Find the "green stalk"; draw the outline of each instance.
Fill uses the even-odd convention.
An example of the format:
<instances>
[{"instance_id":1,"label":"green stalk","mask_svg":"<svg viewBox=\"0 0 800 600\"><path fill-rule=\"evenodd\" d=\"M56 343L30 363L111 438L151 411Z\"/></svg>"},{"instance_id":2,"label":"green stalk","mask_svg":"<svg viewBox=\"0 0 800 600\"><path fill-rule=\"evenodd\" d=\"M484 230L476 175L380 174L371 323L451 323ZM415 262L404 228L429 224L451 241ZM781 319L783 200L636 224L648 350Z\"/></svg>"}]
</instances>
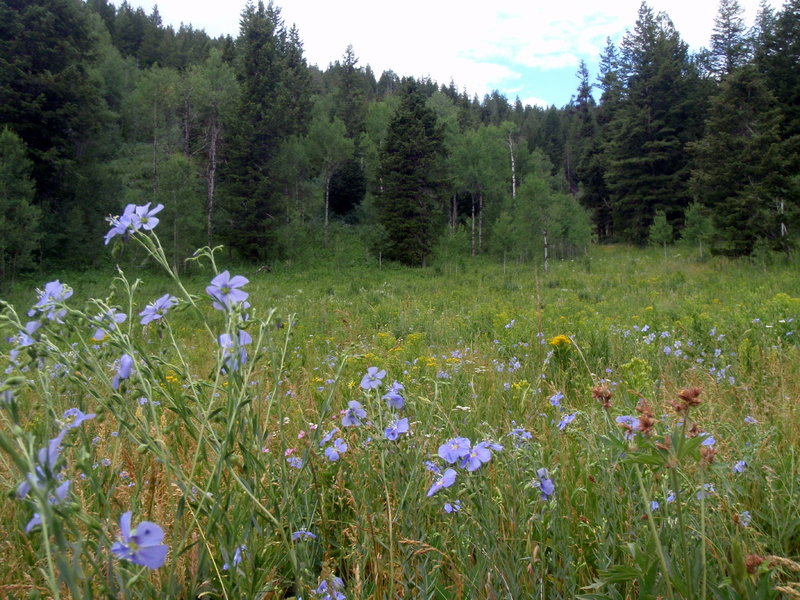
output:
<instances>
[{"instance_id":1,"label":"green stalk","mask_svg":"<svg viewBox=\"0 0 800 600\"><path fill-rule=\"evenodd\" d=\"M641 494L645 504L646 511L648 518L648 522L656 547L658 556L661 563L664 576L667 586L667 594L670 600L674 600L671 578L666 559L654 521L650 505L650 500L645 488L640 468L638 464L634 465Z\"/></svg>"}]
</instances>

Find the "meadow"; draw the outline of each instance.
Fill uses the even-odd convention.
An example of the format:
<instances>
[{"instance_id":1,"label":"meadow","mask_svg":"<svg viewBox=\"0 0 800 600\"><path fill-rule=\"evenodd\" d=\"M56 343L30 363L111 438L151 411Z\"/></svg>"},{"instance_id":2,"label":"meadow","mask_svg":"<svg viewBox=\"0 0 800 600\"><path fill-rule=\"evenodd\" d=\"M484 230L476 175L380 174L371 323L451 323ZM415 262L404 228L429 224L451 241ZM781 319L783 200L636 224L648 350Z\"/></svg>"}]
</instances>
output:
<instances>
[{"instance_id":1,"label":"meadow","mask_svg":"<svg viewBox=\"0 0 800 600\"><path fill-rule=\"evenodd\" d=\"M0 596L10 598L453 598L800 598L800 483L797 460L800 387L800 286L796 264L768 264L712 258L700 262L692 249L653 250L611 246L595 247L580 261L552 261L548 267L463 257L418 270L352 259L274 265L270 272L225 263L222 253L202 250L187 277L174 277L152 230L121 231L154 257L146 269L59 275L58 283L15 288L3 306L0 393L0 523Z\"/></svg>"}]
</instances>

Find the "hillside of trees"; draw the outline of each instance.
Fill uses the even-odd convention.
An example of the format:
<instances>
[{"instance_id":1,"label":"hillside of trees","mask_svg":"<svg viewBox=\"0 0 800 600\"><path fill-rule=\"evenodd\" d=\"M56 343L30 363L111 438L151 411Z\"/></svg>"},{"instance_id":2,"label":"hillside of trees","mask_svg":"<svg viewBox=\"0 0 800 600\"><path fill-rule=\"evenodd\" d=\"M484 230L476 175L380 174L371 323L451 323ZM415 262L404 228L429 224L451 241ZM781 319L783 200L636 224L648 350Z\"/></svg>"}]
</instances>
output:
<instances>
[{"instance_id":1,"label":"hillside of trees","mask_svg":"<svg viewBox=\"0 0 800 600\"><path fill-rule=\"evenodd\" d=\"M177 269L197 246L224 244L232 256L262 265L309 251L323 256L342 231L353 230L377 257L423 266L442 241L454 239L461 251L523 261L579 256L590 242L665 243L681 239L729 256L794 249L800 228L800 0L789 0L777 11L764 3L753 26L744 23L738 0L721 0L708 48L692 53L667 16L641 4L635 23L617 46L608 40L595 82L581 63L574 98L564 107L538 108L511 101L497 91L480 99L450 84L399 77L390 70L377 75L349 48L324 70L305 62L301 32L284 22L277 4L249 3L242 13L239 36L212 39L201 30L164 26L158 13L97 0L0 0L0 282L31 269L93 265L111 260L101 249L108 216L119 214L126 204L163 204L159 234ZM113 260L136 260L135 249L124 247L120 236Z\"/></svg>"}]
</instances>

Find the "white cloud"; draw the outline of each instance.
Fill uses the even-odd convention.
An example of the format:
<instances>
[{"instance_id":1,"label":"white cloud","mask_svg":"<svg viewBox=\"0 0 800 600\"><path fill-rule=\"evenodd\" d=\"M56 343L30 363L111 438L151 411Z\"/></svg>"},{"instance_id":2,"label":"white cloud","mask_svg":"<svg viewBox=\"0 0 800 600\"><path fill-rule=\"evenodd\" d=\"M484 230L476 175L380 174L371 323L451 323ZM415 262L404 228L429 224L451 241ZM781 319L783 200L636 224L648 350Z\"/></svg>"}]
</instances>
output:
<instances>
[{"instance_id":1,"label":"white cloud","mask_svg":"<svg viewBox=\"0 0 800 600\"><path fill-rule=\"evenodd\" d=\"M592 0L573 0L563 3L539 0L495 0L489 3L472 0L407 0L393 4L374 0L277 0L287 24L297 23L308 62L326 68L328 64L341 58L348 44L352 44L361 65L370 64L378 77L383 70L391 69L399 75L428 76L446 85L452 78L458 86L480 96L492 90L520 87L520 71L527 68L550 70L568 67L577 68L580 58L594 63L605 45L606 36L618 40L625 30L634 26L641 0L613 0L603 3ZM229 2L199 2L195 0L160 0L159 9L165 23L189 22L213 35L229 33L235 37L244 0ZM685 40L694 48L707 45L718 6L718 0L648 0L654 11L666 11ZM745 21L753 23L759 0L740 0L746 10ZM149 14L154 0L133 0L130 4L143 6ZM568 91L575 87L571 77L565 84ZM781 0L770 0L777 7Z\"/></svg>"}]
</instances>

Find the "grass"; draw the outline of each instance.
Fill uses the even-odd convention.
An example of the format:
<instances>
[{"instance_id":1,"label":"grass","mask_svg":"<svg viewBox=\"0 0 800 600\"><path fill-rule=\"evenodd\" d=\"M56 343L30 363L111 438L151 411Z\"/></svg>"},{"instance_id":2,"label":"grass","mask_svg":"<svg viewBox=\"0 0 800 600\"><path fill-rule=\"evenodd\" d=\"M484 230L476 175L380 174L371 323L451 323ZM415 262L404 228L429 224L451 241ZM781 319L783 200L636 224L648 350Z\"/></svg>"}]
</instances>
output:
<instances>
[{"instance_id":1,"label":"grass","mask_svg":"<svg viewBox=\"0 0 800 600\"><path fill-rule=\"evenodd\" d=\"M759 266L716 258L702 263L674 252L667 262L660 251L598 246L584 261L551 263L547 273L533 266L464 259L417 271L337 259L337 267L276 264L269 273L229 269L247 275L251 320L213 310L203 290L215 273L208 263L182 280L189 297L170 279L151 270L136 270L141 286L117 278L109 297L110 273L58 274L75 289L64 325L46 322L6 381L15 399L2 408L0 483L9 493L0 500L0 518L8 534L0 545L0 590L6 597L241 598L313 597L320 582L342 577L346 598L654 598L772 598L799 589L800 524L797 503L800 292L794 265ZM36 451L58 432L57 418L74 406L98 415L67 434L58 471L73 482L66 502L49 503L57 473L23 501L12 491L36 465ZM165 565L153 570L119 559L108 550L119 534L118 518L125 511L163 527L169 552ZM446 463L437 455L440 445L457 436L504 446L473 472ZM216 335L244 328L253 336L243 368L224 372ZM131 317L103 344L92 342L89 321L104 306L117 306ZM31 288L20 284L8 297L19 315L6 308L4 337L25 324L24 312L37 300ZM165 318L143 329L136 314L167 291L182 300ZM136 357L136 370L114 391L111 381L122 353ZM397 414L380 398L392 381L402 382L405 407ZM426 496L437 477L425 464L457 470L456 483ZM340 414L355 400L369 415L359 427L343 427ZM359 382L371 365L387 371L381 390L363 390ZM409 418L411 433L389 442L382 432L398 416ZM627 437L615 418L629 414L641 426L652 412L652 427ZM680 390L701 388L699 406L681 407ZM537 473L546 467L556 490L544 499ZM348 447L334 463L322 451L339 438ZM23 532L34 511L42 514L44 526ZM443 505L458 500L461 510L447 514ZM299 529L317 536L291 541ZM748 464L740 474L732 469L739 460ZM610 391L607 407L597 399Z\"/></svg>"}]
</instances>

